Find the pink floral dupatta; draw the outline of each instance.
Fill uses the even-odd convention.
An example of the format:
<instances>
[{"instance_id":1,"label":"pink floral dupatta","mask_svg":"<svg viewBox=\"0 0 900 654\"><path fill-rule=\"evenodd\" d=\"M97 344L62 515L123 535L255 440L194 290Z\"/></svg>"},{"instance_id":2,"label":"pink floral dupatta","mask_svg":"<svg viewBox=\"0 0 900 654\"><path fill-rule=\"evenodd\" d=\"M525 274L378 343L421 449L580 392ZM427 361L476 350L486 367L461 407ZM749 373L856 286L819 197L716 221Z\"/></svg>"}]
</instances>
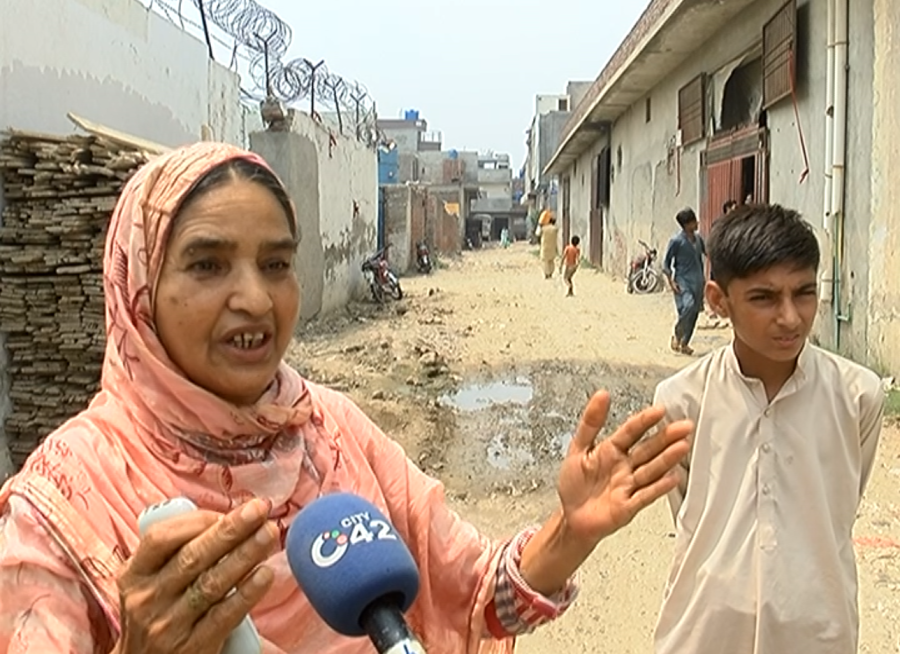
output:
<instances>
[{"instance_id":1,"label":"pink floral dupatta","mask_svg":"<svg viewBox=\"0 0 900 654\"><path fill-rule=\"evenodd\" d=\"M231 159L244 158L266 165L255 155L225 144L200 143L154 159L133 177L124 190L109 225L104 262L107 338L101 391L88 408L47 438L17 475L0 490L0 513L13 495L26 499L46 533L43 548L51 541L62 548L78 576L103 611L114 634L119 630L119 603L115 580L121 565L137 546L136 515L146 506L170 497L187 496L203 508L224 512L255 496L268 500L283 537L295 512L322 494L340 489L363 495L387 513L414 553L422 576L421 593L408 618L432 652L512 652L512 641L484 640L484 609L493 596L493 581L501 546L485 539L445 507L440 486L411 465L400 448L381 433L347 398L307 383L284 363L264 397L253 407L235 407L195 385L175 368L154 332L152 300L173 218L187 192L212 168ZM275 587L253 613L267 653L297 652L352 653L373 651L366 640L341 638L329 630L314 613L291 576L282 551L269 561L276 574Z\"/></svg>"}]
</instances>

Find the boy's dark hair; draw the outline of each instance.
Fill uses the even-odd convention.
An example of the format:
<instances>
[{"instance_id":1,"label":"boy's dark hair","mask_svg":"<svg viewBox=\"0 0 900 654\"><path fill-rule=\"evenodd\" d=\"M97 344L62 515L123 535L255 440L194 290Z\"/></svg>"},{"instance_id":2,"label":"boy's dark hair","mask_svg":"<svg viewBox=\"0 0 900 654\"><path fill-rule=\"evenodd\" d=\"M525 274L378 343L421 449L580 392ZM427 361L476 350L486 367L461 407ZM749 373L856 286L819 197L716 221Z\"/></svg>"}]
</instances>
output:
<instances>
[{"instance_id":1,"label":"boy's dark hair","mask_svg":"<svg viewBox=\"0 0 900 654\"><path fill-rule=\"evenodd\" d=\"M736 200L730 199L724 203L723 208L723 214L727 214L731 210L738 206Z\"/></svg>"},{"instance_id":2,"label":"boy's dark hair","mask_svg":"<svg viewBox=\"0 0 900 654\"><path fill-rule=\"evenodd\" d=\"M724 290L733 280L745 278L775 266L788 265L800 269L818 269L820 261L820 249L813 229L798 212L778 205L743 205L715 221L708 238L707 249L709 257L712 277Z\"/></svg>"},{"instance_id":3,"label":"boy's dark hair","mask_svg":"<svg viewBox=\"0 0 900 654\"><path fill-rule=\"evenodd\" d=\"M571 244L576 247L579 245L581 240L579 236L572 236L571 240Z\"/></svg>"},{"instance_id":4,"label":"boy's dark hair","mask_svg":"<svg viewBox=\"0 0 900 654\"><path fill-rule=\"evenodd\" d=\"M680 211L676 216L676 221L682 228L686 227L689 223L697 222L697 218L695 213L692 208L687 208Z\"/></svg>"}]
</instances>

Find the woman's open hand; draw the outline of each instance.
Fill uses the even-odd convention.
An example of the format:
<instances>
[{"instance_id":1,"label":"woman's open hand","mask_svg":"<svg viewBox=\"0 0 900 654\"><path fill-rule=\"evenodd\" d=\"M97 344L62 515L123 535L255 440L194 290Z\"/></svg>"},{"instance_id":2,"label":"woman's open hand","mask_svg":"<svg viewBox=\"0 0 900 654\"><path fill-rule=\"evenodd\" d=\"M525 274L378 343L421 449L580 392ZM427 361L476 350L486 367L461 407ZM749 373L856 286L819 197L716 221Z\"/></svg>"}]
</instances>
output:
<instances>
[{"instance_id":1,"label":"woman's open hand","mask_svg":"<svg viewBox=\"0 0 900 654\"><path fill-rule=\"evenodd\" d=\"M673 423L648 439L641 439L664 418L664 409L660 407L647 408L631 417L609 438L597 440L608 416L610 401L608 393L600 391L590 399L562 464L558 484L561 508L525 546L520 563L520 571L527 584L534 590L547 596L558 593L602 539L628 524L638 512L675 487L678 482L671 469L689 452L687 438L693 427L689 421Z\"/></svg>"},{"instance_id":2,"label":"woman's open hand","mask_svg":"<svg viewBox=\"0 0 900 654\"><path fill-rule=\"evenodd\" d=\"M264 501L254 500L225 515L199 510L157 523L149 529L118 579L121 609L121 635L114 652L118 654L153 654L158 653L219 654L226 639L272 585L273 573L261 564L277 549L277 530L267 519L267 505Z\"/></svg>"},{"instance_id":3,"label":"woman's open hand","mask_svg":"<svg viewBox=\"0 0 900 654\"><path fill-rule=\"evenodd\" d=\"M562 464L558 486L564 521L569 536L587 543L591 548L601 540L630 523L638 512L673 489L678 480L671 472L676 464L689 452L688 438L693 425L686 421L672 423L650 438L641 439L664 418L664 407L649 407L632 416L609 437L598 441L598 437L608 417L610 398L607 392L598 392L590 399Z\"/></svg>"}]
</instances>

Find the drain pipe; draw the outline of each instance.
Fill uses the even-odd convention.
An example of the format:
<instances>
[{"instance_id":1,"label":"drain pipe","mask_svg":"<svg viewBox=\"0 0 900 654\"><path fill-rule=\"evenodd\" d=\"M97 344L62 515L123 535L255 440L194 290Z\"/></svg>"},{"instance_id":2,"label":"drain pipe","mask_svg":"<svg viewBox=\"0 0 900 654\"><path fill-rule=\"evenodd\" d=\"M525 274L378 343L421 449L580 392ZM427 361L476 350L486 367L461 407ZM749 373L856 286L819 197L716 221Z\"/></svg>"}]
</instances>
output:
<instances>
[{"instance_id":1,"label":"drain pipe","mask_svg":"<svg viewBox=\"0 0 900 654\"><path fill-rule=\"evenodd\" d=\"M834 111L835 95L834 91L835 55L835 0L827 0L827 29L826 34L827 44L826 77L825 129L824 186L823 210L824 250L827 254L823 258L819 289L819 298L822 303L831 304L833 297L834 274L833 245L834 240L832 208L834 143Z\"/></svg>"},{"instance_id":2,"label":"drain pipe","mask_svg":"<svg viewBox=\"0 0 900 654\"><path fill-rule=\"evenodd\" d=\"M833 229L834 285L832 305L834 317L835 349L840 352L842 323L850 320L849 310L845 315L841 310L841 296L843 276L843 269L845 213L845 182L848 78L849 0L833 0L835 20L834 63L834 135L832 175L833 180L831 208Z\"/></svg>"}]
</instances>

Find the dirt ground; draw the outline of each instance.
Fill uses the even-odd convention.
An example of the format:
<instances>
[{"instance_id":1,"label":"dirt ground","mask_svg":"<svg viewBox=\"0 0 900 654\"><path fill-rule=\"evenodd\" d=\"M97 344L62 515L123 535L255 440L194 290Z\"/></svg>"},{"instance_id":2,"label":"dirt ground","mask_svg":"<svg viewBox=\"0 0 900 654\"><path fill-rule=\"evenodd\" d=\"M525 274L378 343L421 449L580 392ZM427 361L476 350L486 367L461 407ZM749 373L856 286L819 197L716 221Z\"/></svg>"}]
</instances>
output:
<instances>
[{"instance_id":1,"label":"dirt ground","mask_svg":"<svg viewBox=\"0 0 900 654\"><path fill-rule=\"evenodd\" d=\"M492 536L509 535L524 524L542 521L555 506L555 472L588 395L603 387L614 397L610 426L650 401L657 381L693 360L667 349L674 308L666 293L640 297L626 294L624 281L584 268L575 275L576 297L566 299L561 279L543 280L532 247L522 244L472 253L442 264L432 276L403 278L404 301L379 308L369 304L354 305L343 314L309 324L300 335L290 357L308 378L348 393L425 470L445 482L449 499L462 515ZM582 592L576 605L559 622L521 640L517 651L527 654L604 651L626 654L651 652L650 639L670 559L672 526L666 502L659 502L639 516L631 526L602 544L582 569ZM884 434L878 460L855 530L861 582L862 652L900 653L900 429L890 425ZM700 329L694 341L697 357L728 341L728 329Z\"/></svg>"}]
</instances>

